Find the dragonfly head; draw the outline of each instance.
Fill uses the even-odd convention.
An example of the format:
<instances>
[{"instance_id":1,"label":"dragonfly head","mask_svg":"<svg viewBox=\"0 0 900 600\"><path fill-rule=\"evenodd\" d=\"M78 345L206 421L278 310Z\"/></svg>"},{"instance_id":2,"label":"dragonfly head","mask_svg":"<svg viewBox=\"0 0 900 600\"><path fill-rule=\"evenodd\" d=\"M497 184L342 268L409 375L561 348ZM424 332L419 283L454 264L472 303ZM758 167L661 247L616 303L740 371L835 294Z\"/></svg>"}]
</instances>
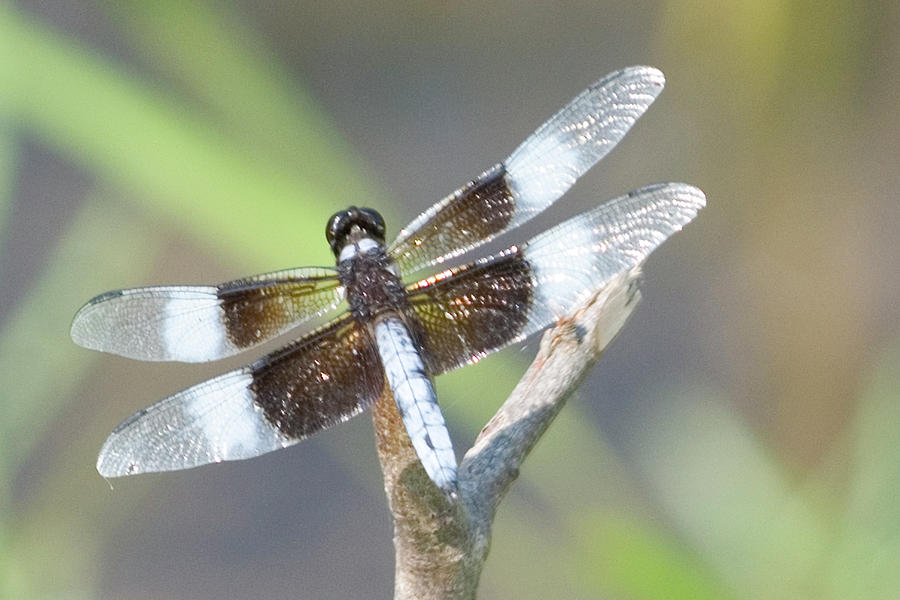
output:
<instances>
[{"instance_id":1,"label":"dragonfly head","mask_svg":"<svg viewBox=\"0 0 900 600\"><path fill-rule=\"evenodd\" d=\"M375 210L368 208L352 206L333 215L328 221L326 229L326 238L334 254L338 256L343 248L349 244L354 244L365 238L370 238L383 246L385 239L385 224L381 215Z\"/></svg>"}]
</instances>

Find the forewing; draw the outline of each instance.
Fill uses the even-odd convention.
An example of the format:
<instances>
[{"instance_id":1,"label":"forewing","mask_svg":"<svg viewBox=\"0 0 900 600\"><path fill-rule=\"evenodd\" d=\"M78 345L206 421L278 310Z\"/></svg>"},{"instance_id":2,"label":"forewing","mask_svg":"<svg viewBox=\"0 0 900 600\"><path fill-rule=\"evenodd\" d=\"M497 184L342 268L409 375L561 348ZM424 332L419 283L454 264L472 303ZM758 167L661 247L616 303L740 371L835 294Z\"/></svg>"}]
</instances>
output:
<instances>
[{"instance_id":1,"label":"forewing","mask_svg":"<svg viewBox=\"0 0 900 600\"><path fill-rule=\"evenodd\" d=\"M116 428L103 445L97 463L98 471L107 478L139 473L180 470L217 462L250 458L291 445L316 432L346 420L364 410L383 392L384 376L374 346L367 332L348 318L343 318L268 356L247 367L230 372L175 394L135 414Z\"/></svg>"},{"instance_id":2,"label":"forewing","mask_svg":"<svg viewBox=\"0 0 900 600\"><path fill-rule=\"evenodd\" d=\"M411 272L461 254L527 221L545 209L568 190L576 180L609 152L622 138L662 90L665 80L661 72L650 67L630 67L607 76L580 94L529 137L504 161L430 208L401 231L389 251L404 272Z\"/></svg>"},{"instance_id":3,"label":"forewing","mask_svg":"<svg viewBox=\"0 0 900 600\"><path fill-rule=\"evenodd\" d=\"M76 343L87 348L147 361L205 362L230 356L259 344L335 307L344 296L334 269L320 268L299 268L264 274L212 286L169 286L136 288L109 292L96 297L79 310L73 321L70 334Z\"/></svg>"},{"instance_id":4,"label":"forewing","mask_svg":"<svg viewBox=\"0 0 900 600\"><path fill-rule=\"evenodd\" d=\"M600 290L618 275L640 266L655 248L693 219L706 202L701 190L682 184L663 184L646 187L577 216L538 236L522 248L515 247L467 266L442 273L409 286L410 306L407 319L420 338L428 371L436 375L477 360L546 327L567 314L590 295Z\"/></svg>"}]
</instances>

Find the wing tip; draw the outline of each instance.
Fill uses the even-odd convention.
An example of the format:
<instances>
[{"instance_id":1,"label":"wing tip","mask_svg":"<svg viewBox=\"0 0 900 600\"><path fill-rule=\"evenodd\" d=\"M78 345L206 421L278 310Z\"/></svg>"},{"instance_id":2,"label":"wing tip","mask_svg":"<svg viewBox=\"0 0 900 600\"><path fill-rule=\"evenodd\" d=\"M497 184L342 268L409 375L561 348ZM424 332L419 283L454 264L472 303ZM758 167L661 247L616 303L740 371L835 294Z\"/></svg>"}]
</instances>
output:
<instances>
[{"instance_id":1,"label":"wing tip","mask_svg":"<svg viewBox=\"0 0 900 600\"><path fill-rule=\"evenodd\" d=\"M70 326L69 334L71 339L76 345L87 348L87 344L88 342L84 326L83 325L83 320L79 318L81 311L79 311L75 316Z\"/></svg>"},{"instance_id":2,"label":"wing tip","mask_svg":"<svg viewBox=\"0 0 900 600\"><path fill-rule=\"evenodd\" d=\"M96 469L101 476L107 479L127 476L144 472L134 458L129 456L127 441L127 434L136 423L147 413L147 409L143 409L131 415L115 427L104 442L98 454Z\"/></svg>"},{"instance_id":3,"label":"wing tip","mask_svg":"<svg viewBox=\"0 0 900 600\"><path fill-rule=\"evenodd\" d=\"M120 472L114 469L108 467L108 465L104 465L103 457L99 457L96 467L98 474L105 479L112 479L122 477L131 474L127 472Z\"/></svg>"},{"instance_id":4,"label":"wing tip","mask_svg":"<svg viewBox=\"0 0 900 600\"><path fill-rule=\"evenodd\" d=\"M690 184L678 182L653 183L628 193L628 197L632 197L650 194L663 194L676 198L681 202L689 207L693 208L695 213L706 206L707 200L705 193L700 189Z\"/></svg>"},{"instance_id":5,"label":"wing tip","mask_svg":"<svg viewBox=\"0 0 900 600\"><path fill-rule=\"evenodd\" d=\"M601 88L613 82L618 82L624 80L633 80L647 84L642 91L652 94L655 97L661 92L665 85L666 79L662 71L654 67L643 65L634 65L613 72L605 76L592 85L591 89Z\"/></svg>"},{"instance_id":6,"label":"wing tip","mask_svg":"<svg viewBox=\"0 0 900 600\"><path fill-rule=\"evenodd\" d=\"M98 349L91 342L91 338L90 334L92 317L95 313L98 306L107 301L123 295L123 290L114 290L96 296L80 307L73 317L70 327L70 336L74 343L80 346L90 349Z\"/></svg>"},{"instance_id":7,"label":"wing tip","mask_svg":"<svg viewBox=\"0 0 900 600\"><path fill-rule=\"evenodd\" d=\"M138 473L137 465L132 462L125 464L119 459L113 460L116 453L109 448L115 441L116 434L112 433L103 445L98 456L96 467L97 472L105 479L116 478Z\"/></svg>"},{"instance_id":8,"label":"wing tip","mask_svg":"<svg viewBox=\"0 0 900 600\"><path fill-rule=\"evenodd\" d=\"M654 67L647 65L634 65L622 69L622 72L631 75L640 75L652 83L661 86L665 84L666 79L662 71Z\"/></svg>"},{"instance_id":9,"label":"wing tip","mask_svg":"<svg viewBox=\"0 0 900 600\"><path fill-rule=\"evenodd\" d=\"M689 184L676 182L669 184L674 190L676 196L682 201L694 208L695 213L706 206L707 200L705 193L701 189Z\"/></svg>"}]
</instances>

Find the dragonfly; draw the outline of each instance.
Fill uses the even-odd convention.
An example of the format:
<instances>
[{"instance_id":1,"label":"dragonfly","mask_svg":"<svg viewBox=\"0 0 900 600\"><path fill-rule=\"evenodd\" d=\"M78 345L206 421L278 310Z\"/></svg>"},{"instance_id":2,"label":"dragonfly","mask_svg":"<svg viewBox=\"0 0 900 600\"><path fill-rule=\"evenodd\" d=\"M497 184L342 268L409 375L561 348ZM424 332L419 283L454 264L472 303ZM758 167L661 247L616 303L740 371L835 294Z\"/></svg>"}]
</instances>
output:
<instances>
[{"instance_id":1,"label":"dragonfly","mask_svg":"<svg viewBox=\"0 0 900 600\"><path fill-rule=\"evenodd\" d=\"M681 183L652 184L607 202L551 228L527 242L452 269L442 265L531 220L553 203L619 142L664 88L664 75L653 67L637 66L611 73L582 92L541 126L505 159L425 211L386 243L386 224L377 210L352 206L335 214L327 221L326 238L336 259L335 267L299 267L217 284L143 287L106 292L92 299L76 313L70 337L83 347L145 361L206 362L239 354L335 310L334 319L249 364L183 390L133 414L113 430L100 451L96 469L105 477L178 470L225 461L246 459L287 447L364 411L384 394L391 393L419 461L433 483L450 496L457 490L457 460L433 385L433 377L477 361L548 327L621 274L638 270L653 250L693 219L706 202L700 189ZM438 273L419 279L410 276L428 268Z\"/></svg>"}]
</instances>

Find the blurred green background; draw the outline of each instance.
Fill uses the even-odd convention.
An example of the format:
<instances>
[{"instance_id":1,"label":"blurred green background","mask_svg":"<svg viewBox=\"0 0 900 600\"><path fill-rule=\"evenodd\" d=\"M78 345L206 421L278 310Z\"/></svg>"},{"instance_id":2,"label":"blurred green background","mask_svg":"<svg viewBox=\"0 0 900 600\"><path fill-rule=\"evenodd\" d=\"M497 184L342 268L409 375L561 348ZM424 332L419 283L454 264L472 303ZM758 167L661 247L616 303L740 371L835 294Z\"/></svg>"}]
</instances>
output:
<instances>
[{"instance_id":1,"label":"blurred green background","mask_svg":"<svg viewBox=\"0 0 900 600\"><path fill-rule=\"evenodd\" d=\"M163 283L210 283L266 270L331 262L322 229L329 214L352 203L380 208L394 233L417 213L503 157L557 108L603 74L630 64L652 64L667 73L667 89L625 141L537 223L503 241L516 241L614 195L657 181L685 181L705 189L710 203L697 220L654 255L647 265L643 304L528 461L499 515L481 589L481 598L768 599L900 597L900 243L900 5L896 2L669 2L302 3L108 2L101 1L0 3L0 599L384 598L391 594L393 562L390 526L368 418L362 417L288 450L241 463L106 482L93 470L97 451L110 430L128 415L165 395L244 362L198 366L143 364L78 349L68 339L69 320L83 301L110 288ZM437 381L458 450L465 449L514 384L538 342L534 341Z\"/></svg>"}]
</instances>

